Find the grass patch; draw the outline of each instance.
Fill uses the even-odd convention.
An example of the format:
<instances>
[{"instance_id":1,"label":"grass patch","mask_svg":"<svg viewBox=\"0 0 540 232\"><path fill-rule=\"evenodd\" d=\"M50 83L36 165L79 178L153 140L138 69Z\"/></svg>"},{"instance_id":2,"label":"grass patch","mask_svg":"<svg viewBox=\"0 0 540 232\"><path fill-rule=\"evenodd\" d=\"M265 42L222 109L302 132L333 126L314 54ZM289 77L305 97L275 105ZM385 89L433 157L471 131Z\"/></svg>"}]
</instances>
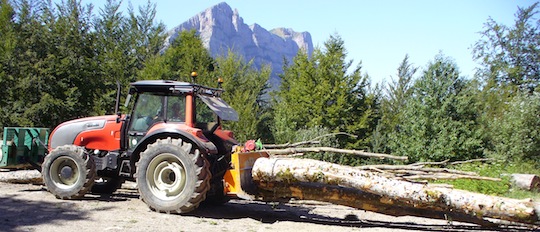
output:
<instances>
[{"instance_id":1,"label":"grass patch","mask_svg":"<svg viewBox=\"0 0 540 232\"><path fill-rule=\"evenodd\" d=\"M451 168L453 168L464 171L475 172L482 176L501 178L503 181L495 181L473 180L464 179L452 180L445 180L435 181L435 183L442 183L454 185L454 188L491 195L501 196L520 199L527 198L540 199L540 193L537 191L530 191L520 190L512 187L510 180L509 174L515 173L532 174L540 175L540 170L534 162L493 162L489 163L473 163L458 165Z\"/></svg>"}]
</instances>

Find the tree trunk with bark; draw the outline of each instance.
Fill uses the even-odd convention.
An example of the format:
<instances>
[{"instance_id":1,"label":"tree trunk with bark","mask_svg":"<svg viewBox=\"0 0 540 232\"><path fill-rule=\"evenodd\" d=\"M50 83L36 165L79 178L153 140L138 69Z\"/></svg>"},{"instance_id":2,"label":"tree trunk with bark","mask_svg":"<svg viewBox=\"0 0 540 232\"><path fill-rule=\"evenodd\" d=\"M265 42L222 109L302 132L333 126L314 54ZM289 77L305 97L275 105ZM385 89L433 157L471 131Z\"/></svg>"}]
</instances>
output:
<instances>
[{"instance_id":1,"label":"tree trunk with bark","mask_svg":"<svg viewBox=\"0 0 540 232\"><path fill-rule=\"evenodd\" d=\"M386 177L378 173L325 162L306 159L274 158L258 158L255 163L252 171L253 179L259 188L261 197L266 199L293 198L324 201L371 211L397 216L408 215L468 222L483 225L493 225L493 222L484 220L489 218L529 224L540 224L540 203L530 200L520 200L491 196L443 187L435 187L428 184L415 183Z\"/></svg>"}]
</instances>

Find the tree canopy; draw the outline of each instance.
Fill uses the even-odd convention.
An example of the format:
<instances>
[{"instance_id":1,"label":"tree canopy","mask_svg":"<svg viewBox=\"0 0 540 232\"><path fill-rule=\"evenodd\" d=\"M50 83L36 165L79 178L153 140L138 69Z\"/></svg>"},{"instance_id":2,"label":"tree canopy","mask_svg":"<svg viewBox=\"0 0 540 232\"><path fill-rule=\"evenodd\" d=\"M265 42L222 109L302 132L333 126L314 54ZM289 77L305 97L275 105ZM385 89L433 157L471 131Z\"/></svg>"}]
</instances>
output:
<instances>
[{"instance_id":1,"label":"tree canopy","mask_svg":"<svg viewBox=\"0 0 540 232\"><path fill-rule=\"evenodd\" d=\"M517 10L514 25L504 25L488 18L481 32L482 37L473 45L473 58L481 67L473 78L464 78L452 58L441 53L423 67L412 64L407 54L398 66L396 76L390 83L372 86L361 65L347 59L345 43L337 33L332 35L310 56L303 50L284 65L279 90L269 93L267 82L271 74L271 67L253 68L252 62L230 51L218 57L213 57L205 47L196 31L184 31L165 49L165 26L155 21L156 5L150 2L136 10L129 6L126 13L120 11L121 1L110 0L96 12L92 5L81 5L80 1L70 0L54 3L44 0L0 1L0 110L0 126L20 126L53 127L66 120L113 113L117 80L125 88L131 82L142 79L162 79L190 81L189 75L193 70L199 73L197 83L216 87L218 78L224 79L224 99L240 113L240 122L225 122L224 127L233 131L240 141L261 138L266 142L283 143L309 139L323 134L344 132L350 135L323 138L327 145L410 156L410 161L455 160L489 156L512 160L537 160L540 143L538 128L540 77L538 72L540 41L538 12L539 2ZM343 163L358 161L347 157L334 157L333 160Z\"/></svg>"}]
</instances>

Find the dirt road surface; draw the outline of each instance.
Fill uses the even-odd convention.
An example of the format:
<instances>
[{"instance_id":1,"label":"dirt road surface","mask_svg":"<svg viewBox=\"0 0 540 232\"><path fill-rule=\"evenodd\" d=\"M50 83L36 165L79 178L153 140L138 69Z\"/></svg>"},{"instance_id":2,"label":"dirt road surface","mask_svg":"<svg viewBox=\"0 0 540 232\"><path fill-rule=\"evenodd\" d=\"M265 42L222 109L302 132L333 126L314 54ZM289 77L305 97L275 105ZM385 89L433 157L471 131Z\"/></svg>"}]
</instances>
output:
<instances>
[{"instance_id":1,"label":"dirt road surface","mask_svg":"<svg viewBox=\"0 0 540 232\"><path fill-rule=\"evenodd\" d=\"M203 206L188 215L163 214L151 211L140 199L134 183L130 182L124 184L122 189L111 195L103 196L87 194L85 198L80 200L59 200L49 193L43 185L29 184L16 184L0 182L0 231L10 232L19 231L74 231L78 232L89 231L218 231L222 232L259 231L295 231L339 232L348 231L492 231L468 224L414 217L393 217L342 206L313 201L293 201L286 203L269 203L239 200L233 200L221 206ZM506 227L495 231L519 230L524 231L534 231L534 229L519 229Z\"/></svg>"}]
</instances>

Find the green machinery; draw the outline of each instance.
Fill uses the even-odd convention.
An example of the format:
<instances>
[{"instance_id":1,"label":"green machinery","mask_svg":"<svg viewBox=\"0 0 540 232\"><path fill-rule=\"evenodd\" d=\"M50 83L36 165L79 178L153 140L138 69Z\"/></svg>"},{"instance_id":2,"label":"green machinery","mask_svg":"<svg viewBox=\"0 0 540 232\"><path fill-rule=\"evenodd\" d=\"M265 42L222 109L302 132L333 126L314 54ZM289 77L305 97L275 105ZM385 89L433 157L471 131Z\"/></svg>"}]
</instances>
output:
<instances>
[{"instance_id":1,"label":"green machinery","mask_svg":"<svg viewBox=\"0 0 540 232\"><path fill-rule=\"evenodd\" d=\"M0 168L18 168L31 165L38 168L38 164L42 163L46 150L50 132L48 128L38 128L16 127L5 127L3 131L3 138L0 142L1 153L0 156Z\"/></svg>"}]
</instances>

